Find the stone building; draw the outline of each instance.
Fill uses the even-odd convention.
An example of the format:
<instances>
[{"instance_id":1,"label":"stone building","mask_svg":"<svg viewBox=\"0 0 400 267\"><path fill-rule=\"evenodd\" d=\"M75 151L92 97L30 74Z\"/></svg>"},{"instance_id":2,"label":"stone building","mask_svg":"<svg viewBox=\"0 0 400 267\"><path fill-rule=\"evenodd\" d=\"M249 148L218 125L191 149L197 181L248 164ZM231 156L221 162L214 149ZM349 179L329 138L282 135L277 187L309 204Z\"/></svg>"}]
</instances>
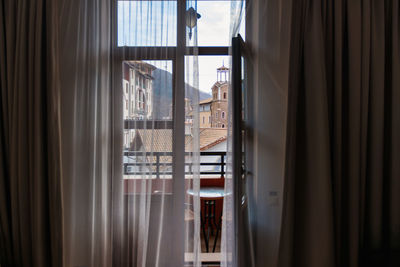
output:
<instances>
[{"instance_id":1,"label":"stone building","mask_svg":"<svg viewBox=\"0 0 400 267\"><path fill-rule=\"evenodd\" d=\"M124 111L124 119L150 119L153 114L153 89L152 80L153 82L152 72L157 68L152 65L141 61L125 61L123 65L123 71L124 75L123 78L124 95L123 93L124 101L123 109Z\"/></svg>"},{"instance_id":2,"label":"stone building","mask_svg":"<svg viewBox=\"0 0 400 267\"><path fill-rule=\"evenodd\" d=\"M199 112L200 128L211 128L211 123L212 117L211 110L211 106L213 98L209 98L199 102Z\"/></svg>"},{"instance_id":3,"label":"stone building","mask_svg":"<svg viewBox=\"0 0 400 267\"><path fill-rule=\"evenodd\" d=\"M157 67L142 61L125 61L123 64L123 116L124 120L142 120L151 119L153 115L153 78L152 73ZM124 132L124 146L125 148L129 147L134 135L134 131L126 129Z\"/></svg>"},{"instance_id":4,"label":"stone building","mask_svg":"<svg viewBox=\"0 0 400 267\"><path fill-rule=\"evenodd\" d=\"M212 87L211 115L211 128L227 128L228 110L228 100L229 78L229 68L223 66L217 69L217 80Z\"/></svg>"}]
</instances>

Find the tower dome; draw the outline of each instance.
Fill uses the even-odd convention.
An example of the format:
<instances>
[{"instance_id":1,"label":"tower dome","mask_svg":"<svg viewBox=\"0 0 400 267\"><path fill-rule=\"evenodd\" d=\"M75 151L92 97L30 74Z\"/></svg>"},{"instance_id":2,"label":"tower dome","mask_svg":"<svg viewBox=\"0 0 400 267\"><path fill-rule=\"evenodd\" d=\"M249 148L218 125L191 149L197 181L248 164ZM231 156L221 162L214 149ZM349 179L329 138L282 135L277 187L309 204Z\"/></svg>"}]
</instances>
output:
<instances>
[{"instance_id":1,"label":"tower dome","mask_svg":"<svg viewBox=\"0 0 400 267\"><path fill-rule=\"evenodd\" d=\"M225 66L224 67L224 62L223 65L221 67L217 68L217 82L224 83L228 82L229 80L229 68Z\"/></svg>"}]
</instances>

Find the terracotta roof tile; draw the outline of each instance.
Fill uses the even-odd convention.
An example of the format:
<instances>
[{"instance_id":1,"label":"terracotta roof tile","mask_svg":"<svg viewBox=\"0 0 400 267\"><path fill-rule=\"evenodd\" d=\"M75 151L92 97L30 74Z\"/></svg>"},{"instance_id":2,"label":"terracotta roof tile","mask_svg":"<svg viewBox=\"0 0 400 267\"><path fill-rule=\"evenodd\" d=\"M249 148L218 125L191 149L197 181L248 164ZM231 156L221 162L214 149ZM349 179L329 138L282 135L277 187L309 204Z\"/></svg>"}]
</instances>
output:
<instances>
[{"instance_id":1,"label":"terracotta roof tile","mask_svg":"<svg viewBox=\"0 0 400 267\"><path fill-rule=\"evenodd\" d=\"M148 152L152 151L157 152L172 152L172 129L156 129L152 130L138 129L137 134L141 137L135 136L134 140L135 148L136 150L138 145L139 146L143 145L143 149ZM209 148L227 139L227 129L221 128L200 128L199 139L200 150L204 150ZM192 151L193 137L189 135L185 135L185 151Z\"/></svg>"},{"instance_id":2,"label":"terracotta roof tile","mask_svg":"<svg viewBox=\"0 0 400 267\"><path fill-rule=\"evenodd\" d=\"M213 99L212 97L210 98L208 98L203 100L199 102L200 105L203 104L211 103Z\"/></svg>"},{"instance_id":3,"label":"terracotta roof tile","mask_svg":"<svg viewBox=\"0 0 400 267\"><path fill-rule=\"evenodd\" d=\"M225 128L201 128L200 131L200 150L203 150L212 146L209 145L215 145L217 141L218 143L221 141L226 140L227 136L227 129Z\"/></svg>"},{"instance_id":4,"label":"terracotta roof tile","mask_svg":"<svg viewBox=\"0 0 400 267\"><path fill-rule=\"evenodd\" d=\"M219 128L200 128L199 139L200 150L205 150L225 140L226 140L227 134L227 129ZM186 151L190 151L192 146L193 139L192 136L186 136L185 141L185 143Z\"/></svg>"}]
</instances>

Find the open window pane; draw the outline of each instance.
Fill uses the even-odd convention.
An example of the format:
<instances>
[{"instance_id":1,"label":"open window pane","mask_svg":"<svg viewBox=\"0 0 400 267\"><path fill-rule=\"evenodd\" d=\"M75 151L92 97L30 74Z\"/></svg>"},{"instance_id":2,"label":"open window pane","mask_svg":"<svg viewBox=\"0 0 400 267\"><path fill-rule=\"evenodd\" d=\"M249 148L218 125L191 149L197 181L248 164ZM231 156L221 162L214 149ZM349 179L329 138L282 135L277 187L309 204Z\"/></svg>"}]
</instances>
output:
<instances>
[{"instance_id":1,"label":"open window pane","mask_svg":"<svg viewBox=\"0 0 400 267\"><path fill-rule=\"evenodd\" d=\"M201 251L200 259L203 263L220 261L220 253L222 217L222 210L224 198L224 187L226 166L228 102L230 71L228 67L230 58L226 56L185 56L185 71L186 82L185 99L185 147L186 153L199 152L200 160L199 172L200 176L199 187L201 225L200 229ZM186 155L185 159L186 171L186 189L185 202L186 206L185 215L190 214L194 199L195 186L192 178L196 176L196 171L191 168L191 164L197 160ZM190 262L192 255L191 247L185 249L185 260ZM186 220L186 226L190 232L191 222ZM198 72L198 81L196 77L193 72Z\"/></svg>"}]
</instances>

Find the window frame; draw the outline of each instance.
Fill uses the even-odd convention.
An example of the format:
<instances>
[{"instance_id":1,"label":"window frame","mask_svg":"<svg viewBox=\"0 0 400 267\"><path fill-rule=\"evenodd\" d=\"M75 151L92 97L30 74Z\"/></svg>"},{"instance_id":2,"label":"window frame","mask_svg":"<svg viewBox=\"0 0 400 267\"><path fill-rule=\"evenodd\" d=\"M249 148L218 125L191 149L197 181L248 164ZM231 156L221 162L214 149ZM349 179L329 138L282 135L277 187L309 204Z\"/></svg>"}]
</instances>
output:
<instances>
[{"instance_id":1,"label":"window frame","mask_svg":"<svg viewBox=\"0 0 400 267\"><path fill-rule=\"evenodd\" d=\"M230 56L230 50L229 46L212 46L186 47L186 33L185 16L187 7L186 0L177 0L177 35L176 46L160 47L152 47L148 46L144 47L134 46L128 47L118 46L118 22L118 11L117 6L118 0L113 0L111 6L112 17L111 28L112 39L111 46L113 53L112 57L111 76L111 87L115 89L112 94L112 121L115 130L113 132L113 155L114 177L123 177L123 167L122 157L114 156L120 154L123 147L125 126L129 124L125 120L123 116L123 109L120 104L123 99L123 90L119 90L123 84L123 79L122 67L123 61L146 60L172 60L172 86L173 90L172 95L172 121L166 122L172 128L173 134L172 157L173 167L172 192L180 192L172 194L173 209L171 211L176 220L175 225L171 226L171 230L178 234L184 227L184 194L185 190L184 179L177 179L176 177L185 177L185 152L185 99L185 56ZM184 257L184 245L183 236L179 236L182 242L176 242L174 251L171 257L177 260L182 266L186 263ZM120 181L113 179L112 183L115 188L118 188ZM135 77L134 85L141 86L137 76ZM213 123L211 114L209 117L209 124ZM156 126L160 121L155 121Z\"/></svg>"},{"instance_id":2,"label":"window frame","mask_svg":"<svg viewBox=\"0 0 400 267\"><path fill-rule=\"evenodd\" d=\"M113 47L117 60L115 60L114 76L119 77L118 68L121 68L123 61L146 60L168 60L172 61L173 77L172 81L173 85L172 112L172 123L169 123L172 127L174 139L173 142L173 150L184 152L184 144L180 139L184 140L184 112L177 111L184 109L184 94L182 99L182 93L179 89L184 87L185 56L229 56L229 46L200 46L198 47L186 46L186 25L180 22L185 22L186 0L176 0L177 4L177 37L176 46L118 46L117 15L117 6L118 0L113 0L113 6L115 19L113 21ZM144 89L141 82L141 77L135 77L135 85ZM118 89L118 77L114 83L114 87ZM179 167L174 165L173 169ZM175 155L172 160L175 161Z\"/></svg>"}]
</instances>

